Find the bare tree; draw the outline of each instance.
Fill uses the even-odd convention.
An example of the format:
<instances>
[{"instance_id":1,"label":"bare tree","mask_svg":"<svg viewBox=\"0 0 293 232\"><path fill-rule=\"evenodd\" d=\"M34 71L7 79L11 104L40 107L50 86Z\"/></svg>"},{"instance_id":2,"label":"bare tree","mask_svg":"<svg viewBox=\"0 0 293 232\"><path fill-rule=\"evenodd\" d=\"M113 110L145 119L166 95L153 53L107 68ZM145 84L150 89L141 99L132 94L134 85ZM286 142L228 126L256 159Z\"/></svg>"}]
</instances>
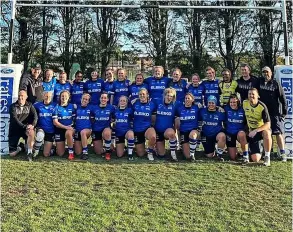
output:
<instances>
[{"instance_id":1,"label":"bare tree","mask_svg":"<svg viewBox=\"0 0 293 232\"><path fill-rule=\"evenodd\" d=\"M233 74L238 67L240 60L241 56L238 55L250 50L253 45L252 41L254 37L255 23L251 19L252 17L251 12L244 10L238 10L224 9L216 11L214 16L215 28L210 34L210 39L212 46L209 47L215 52L221 56L225 67L229 68L233 72ZM247 5L247 1L225 1L219 0L215 3L220 6L232 6Z\"/></svg>"},{"instance_id":2,"label":"bare tree","mask_svg":"<svg viewBox=\"0 0 293 232\"><path fill-rule=\"evenodd\" d=\"M269 10L261 10L256 14L255 19L257 23L257 38L258 46L261 51L261 62L260 66L265 66L274 67L277 62L277 55L279 51L280 39L282 33L282 20L280 12ZM255 1L256 6L272 6L276 5L280 1L274 0L272 1Z\"/></svg>"},{"instance_id":3,"label":"bare tree","mask_svg":"<svg viewBox=\"0 0 293 232\"><path fill-rule=\"evenodd\" d=\"M200 73L202 71L204 62L203 57L205 55L205 51L204 47L208 38L209 31L211 26L210 20L208 19L211 15L210 10L202 9L185 9L179 13L183 20L182 24L184 25L184 35L186 32L187 36L182 37L187 39L188 50L190 55L188 56L194 72ZM197 0L195 1L186 1L185 4L195 6L202 6L208 4L204 1Z\"/></svg>"}]
</instances>

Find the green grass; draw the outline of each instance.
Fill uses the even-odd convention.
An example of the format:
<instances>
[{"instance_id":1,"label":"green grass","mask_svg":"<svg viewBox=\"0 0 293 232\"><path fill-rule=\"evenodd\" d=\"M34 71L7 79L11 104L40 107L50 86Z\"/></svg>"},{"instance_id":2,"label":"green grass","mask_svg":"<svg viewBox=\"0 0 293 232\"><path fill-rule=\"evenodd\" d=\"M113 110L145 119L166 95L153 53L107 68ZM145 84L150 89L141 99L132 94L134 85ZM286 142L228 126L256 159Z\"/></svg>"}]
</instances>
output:
<instances>
[{"instance_id":1,"label":"green grass","mask_svg":"<svg viewBox=\"0 0 293 232\"><path fill-rule=\"evenodd\" d=\"M292 163L272 162L272 167L264 167L260 165L251 164L244 166L236 162L227 162L221 163L201 157L194 163L183 161L176 163L161 161L150 162L145 159L139 159L131 163L125 158L112 160L108 163L100 158L92 156L88 162L77 161L70 162L63 158L56 157L46 158L38 158L34 163L28 163L23 156L2 159L2 231L131 231L291 231L292 176L291 178Z\"/></svg>"}]
</instances>

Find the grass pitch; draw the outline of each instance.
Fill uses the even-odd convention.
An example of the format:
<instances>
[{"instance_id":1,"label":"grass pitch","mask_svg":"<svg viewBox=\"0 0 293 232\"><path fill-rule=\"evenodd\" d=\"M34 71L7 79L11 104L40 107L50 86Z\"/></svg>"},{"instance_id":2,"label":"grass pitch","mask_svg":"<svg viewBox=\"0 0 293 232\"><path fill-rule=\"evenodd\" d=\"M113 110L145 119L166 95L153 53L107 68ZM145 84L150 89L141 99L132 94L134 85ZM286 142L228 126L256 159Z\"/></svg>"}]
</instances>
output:
<instances>
[{"instance_id":1,"label":"grass pitch","mask_svg":"<svg viewBox=\"0 0 293 232\"><path fill-rule=\"evenodd\" d=\"M2 159L2 203L2 231L176 231L292 231L292 162L285 163L278 161L272 162L272 167L264 167L260 164L250 164L244 166L236 162L226 162L222 163L204 158L200 154L195 163L184 161L177 163L172 163L168 161L158 160L152 163L145 159L137 159L133 162L129 162L126 158L119 159L113 158L109 163L92 154L87 162L77 160L70 162L66 158L54 157L46 158L40 157L34 162L30 163L26 161L24 155L13 159L8 157Z\"/></svg>"}]
</instances>

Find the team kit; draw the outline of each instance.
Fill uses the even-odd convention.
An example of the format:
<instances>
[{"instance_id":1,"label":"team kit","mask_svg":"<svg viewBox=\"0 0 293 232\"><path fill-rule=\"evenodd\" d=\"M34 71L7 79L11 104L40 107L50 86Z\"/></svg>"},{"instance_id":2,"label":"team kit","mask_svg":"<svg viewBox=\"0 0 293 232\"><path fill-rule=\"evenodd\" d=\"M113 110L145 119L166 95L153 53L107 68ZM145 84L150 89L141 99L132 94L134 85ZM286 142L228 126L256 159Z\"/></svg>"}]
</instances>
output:
<instances>
[{"instance_id":1,"label":"team kit","mask_svg":"<svg viewBox=\"0 0 293 232\"><path fill-rule=\"evenodd\" d=\"M160 159L164 158L166 153L166 142L168 142L172 161L178 161L176 153L179 144L185 159L195 160L197 147L202 143L205 155L210 158L216 158L220 161L224 161L223 154L226 148L231 160L235 160L241 156L244 163L260 161L264 149L264 166L270 166L270 155L272 144L272 134L282 136L282 120L287 110L282 94L282 88L264 75L272 71L267 67L263 68L264 77L258 78L252 76L242 77L236 81L232 78L230 70L224 68L221 81L215 77L215 70L210 67L206 68L206 79L202 80L198 74L193 74L189 83L183 78L180 69L175 69L172 73L172 77L164 77L164 69L160 66L155 66L152 77L144 78L142 74L137 74L132 84L127 78L126 69L118 69L115 81L113 69L106 69L105 80L99 77L98 71L93 71L89 80L83 82L83 75L80 71L76 73L74 81L68 81L66 72L60 73L58 80L53 75L53 70L46 70L40 82L37 76L40 70L32 69L31 75L21 79L18 101L10 106L11 115L9 133L9 143L10 153L13 157L20 151L19 140L22 136L26 141L28 158L31 162L39 153L41 146L43 155L47 157L52 155L52 148L56 146L56 155L63 156L68 148L68 160L79 158L85 160L89 158L88 148L90 140L95 154L102 156L109 161L113 155L114 148L117 157L127 156L130 161L134 159L134 150L137 157L142 157L146 155L149 160ZM271 102L270 107L265 101L261 101L263 93L273 98L276 91L279 99L275 106ZM279 146L281 157L285 162L284 147ZM241 151L240 155L236 143L240 143ZM247 64L243 69L251 70Z\"/></svg>"}]
</instances>

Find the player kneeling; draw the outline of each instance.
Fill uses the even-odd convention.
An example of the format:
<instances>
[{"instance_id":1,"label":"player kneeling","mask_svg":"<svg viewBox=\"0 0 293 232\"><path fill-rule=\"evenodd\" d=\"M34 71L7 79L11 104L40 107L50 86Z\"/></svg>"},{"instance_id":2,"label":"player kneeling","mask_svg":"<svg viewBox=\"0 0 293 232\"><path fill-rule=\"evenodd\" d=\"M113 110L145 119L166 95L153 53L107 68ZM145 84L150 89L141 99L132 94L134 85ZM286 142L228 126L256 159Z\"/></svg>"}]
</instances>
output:
<instances>
[{"instance_id":1,"label":"player kneeling","mask_svg":"<svg viewBox=\"0 0 293 232\"><path fill-rule=\"evenodd\" d=\"M200 110L197 104L193 104L195 103L195 99L192 93L187 93L185 96L184 104L177 108L176 113L180 120L180 128L179 126L182 147L185 158L188 159L194 160L195 158L195 153L196 147L198 143L198 139L200 135L198 122L199 120L199 114Z\"/></svg>"},{"instance_id":2,"label":"player kneeling","mask_svg":"<svg viewBox=\"0 0 293 232\"><path fill-rule=\"evenodd\" d=\"M76 112L75 123L75 136L74 134L75 143L74 141L75 154L79 155L82 154L80 159L87 160L88 158L88 138L90 137L91 133L91 121L92 109L90 105L89 106L90 99L90 95L87 93L83 93L81 101L81 105L78 105ZM73 160L74 156L70 158Z\"/></svg>"},{"instance_id":3,"label":"player kneeling","mask_svg":"<svg viewBox=\"0 0 293 232\"><path fill-rule=\"evenodd\" d=\"M215 156L215 143L217 146L216 152L220 161L224 161L223 157L222 157L226 142L226 137L223 131L224 131L223 127L223 123L225 119L225 114L222 108L217 106L217 99L214 95L210 95L207 100L208 104L206 108L201 109L200 113L200 117L202 121L202 136L206 138L203 142L204 151L207 157L211 158Z\"/></svg>"},{"instance_id":4,"label":"player kneeling","mask_svg":"<svg viewBox=\"0 0 293 232\"><path fill-rule=\"evenodd\" d=\"M136 154L141 157L145 154L145 140L148 139L148 147L147 156L150 161L154 161L154 147L156 143L156 133L152 125L152 114L156 112L156 107L153 102L149 100L149 95L146 89L142 88L139 92L139 99L134 102L133 106L133 116L134 114L133 123L133 128L135 139Z\"/></svg>"},{"instance_id":5,"label":"player kneeling","mask_svg":"<svg viewBox=\"0 0 293 232\"><path fill-rule=\"evenodd\" d=\"M117 156L122 157L124 153L125 145L125 138L127 141L128 158L130 161L134 160L133 154L134 142L134 133L131 129L131 122L133 117L133 113L131 108L127 107L128 105L128 100L126 96L121 96L119 99L118 106L115 110L114 116L115 122L116 149L117 155Z\"/></svg>"},{"instance_id":6,"label":"player kneeling","mask_svg":"<svg viewBox=\"0 0 293 232\"><path fill-rule=\"evenodd\" d=\"M27 151L27 157L29 161L32 161L33 156L32 151L34 142L35 132L34 128L37 123L38 118L37 113L34 107L30 102L26 101L28 96L25 90L21 90L18 95L18 100L10 106L10 113L9 136L9 152L10 156L16 156L22 149L18 145L20 137L21 138L25 139L27 143L28 150Z\"/></svg>"},{"instance_id":7,"label":"player kneeling","mask_svg":"<svg viewBox=\"0 0 293 232\"><path fill-rule=\"evenodd\" d=\"M49 157L50 155L54 140L54 133L55 131L52 117L56 104L52 102L53 95L52 92L44 92L43 97L43 102L38 102L34 104L34 106L38 114L38 119L36 136L35 140L33 156L36 157L39 153L40 148L44 141L44 144L43 153L45 157Z\"/></svg>"},{"instance_id":8,"label":"player kneeling","mask_svg":"<svg viewBox=\"0 0 293 232\"><path fill-rule=\"evenodd\" d=\"M73 104L69 103L70 95L69 91L65 90L63 90L60 94L59 104L55 107L53 115L53 122L56 128L55 129L56 152L58 156L63 156L65 152L65 139L67 142L68 148L68 152L69 154L68 159L72 159L73 156L74 158L73 141L74 131L73 124L73 120L75 116L75 108Z\"/></svg>"},{"instance_id":9,"label":"player kneeling","mask_svg":"<svg viewBox=\"0 0 293 232\"><path fill-rule=\"evenodd\" d=\"M249 161L248 150L248 146L246 138L245 128L246 124L246 120L244 111L240 104L240 102L236 94L232 94L229 99L228 103L229 104L225 106L225 112L226 118L225 116L226 136L226 141L228 149L228 152L232 160L236 160L237 156L236 140L240 143L243 153L244 163L250 162Z\"/></svg>"},{"instance_id":10,"label":"player kneeling","mask_svg":"<svg viewBox=\"0 0 293 232\"><path fill-rule=\"evenodd\" d=\"M156 134L157 135L156 142L157 140L156 146L159 157L164 157L165 155L165 139L169 140L171 155L172 160L177 161L178 161L176 155L176 147L177 141L174 128L175 110L176 94L176 90L172 88L167 88L164 92L164 99L162 103L157 106L155 126Z\"/></svg>"},{"instance_id":11,"label":"player kneeling","mask_svg":"<svg viewBox=\"0 0 293 232\"><path fill-rule=\"evenodd\" d=\"M100 97L100 104L93 107L93 110L94 122L92 126L93 132L92 131L92 136L94 148L95 153L99 155L103 154L103 141L104 139L105 147L106 151L105 158L107 161L111 160L111 132L112 134L111 125L111 121L113 117L114 111L115 111L114 106L110 105L108 102L109 99L107 94L106 93L102 93Z\"/></svg>"},{"instance_id":12,"label":"player kneeling","mask_svg":"<svg viewBox=\"0 0 293 232\"><path fill-rule=\"evenodd\" d=\"M249 146L251 154L251 158L253 162L258 162L261 158L260 149L260 141L263 140L263 143L265 152L265 156L264 165L266 166L270 166L270 153L272 145L272 140L270 126L270 119L268 111L266 105L262 102L258 100L259 98L258 90L254 88L249 90L248 95L248 100L243 101L243 109L244 109L247 122L249 129L248 139L249 141Z\"/></svg>"}]
</instances>

